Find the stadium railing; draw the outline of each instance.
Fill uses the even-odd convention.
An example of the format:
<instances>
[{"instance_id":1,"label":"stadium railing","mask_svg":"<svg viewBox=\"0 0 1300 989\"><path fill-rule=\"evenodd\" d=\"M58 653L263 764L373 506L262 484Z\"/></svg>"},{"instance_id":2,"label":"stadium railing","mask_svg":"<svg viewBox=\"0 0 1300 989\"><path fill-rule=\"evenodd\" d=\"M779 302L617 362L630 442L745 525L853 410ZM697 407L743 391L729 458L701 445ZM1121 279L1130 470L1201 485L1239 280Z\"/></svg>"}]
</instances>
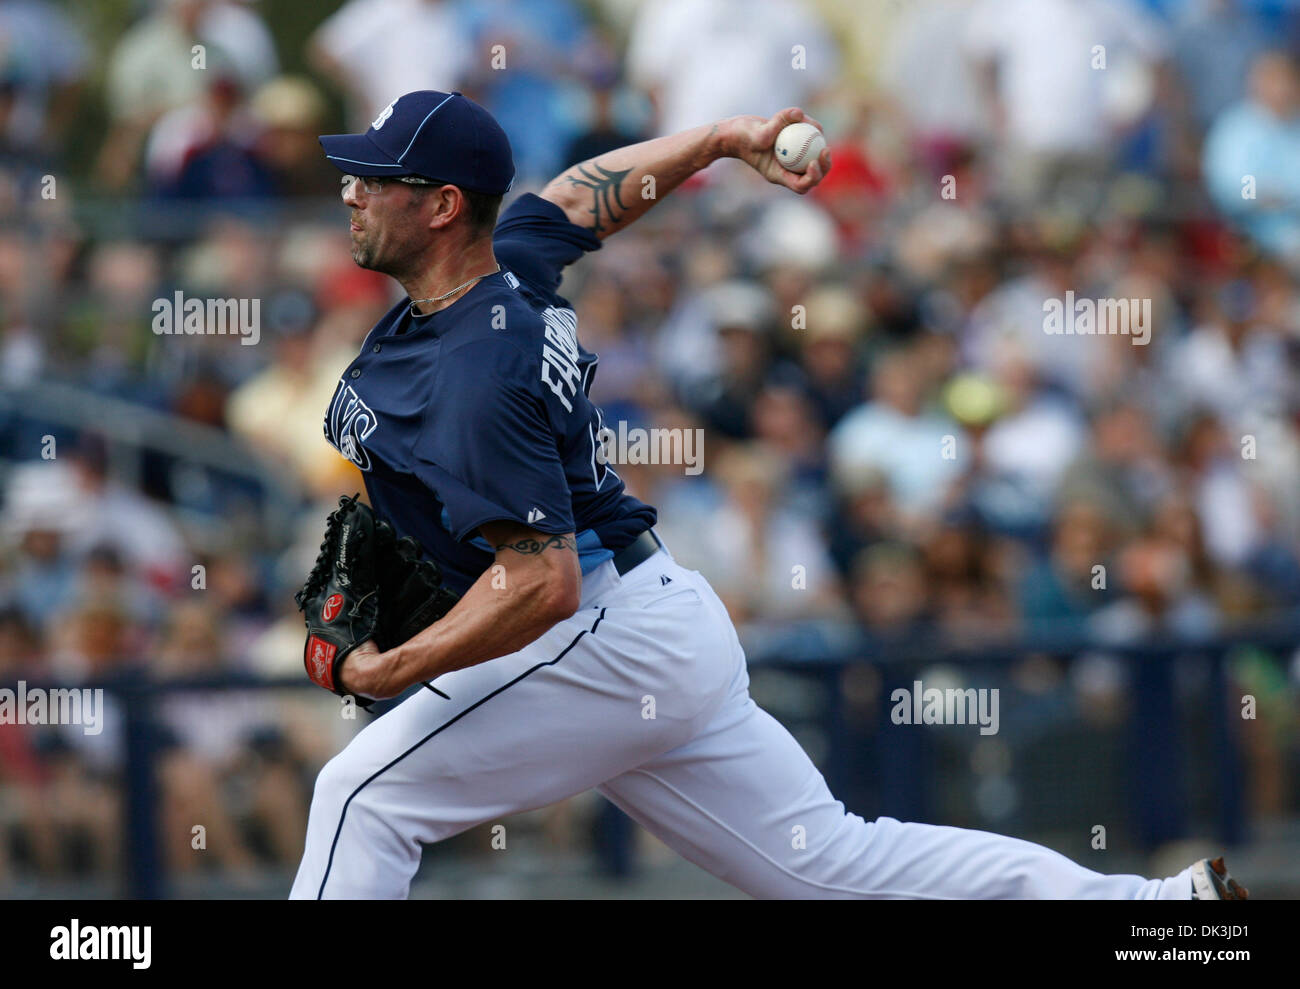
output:
<instances>
[{"instance_id":1,"label":"stadium railing","mask_svg":"<svg viewBox=\"0 0 1300 989\"><path fill-rule=\"evenodd\" d=\"M846 649L843 635L828 648L777 652L782 643L750 644L754 686L769 672L804 678L819 686L819 701L801 715L782 718L797 734L800 717L815 724L827 743L817 760L837 796L862 815L972 825L935 801L937 777L962 771L942 762L941 732L971 730L972 726L925 726L902 732L892 716L894 689L911 689L924 670L984 671L984 683L1009 684L1011 667L1032 655L1054 656L1067 664L1087 655L1108 654L1128 672L1123 715L1105 732L1113 736L1109 754L1073 753L1092 760L1096 773L1116 781L1122 826L1136 849L1146 851L1188 835L1194 819L1228 847L1249 837L1242 741L1241 698L1230 692L1230 660L1243 647L1288 655L1300 642L1300 617L1291 617L1202 640L1159 639L1122 644L1103 642L1071 632L972 648L941 646L924 636L890 643L886 649L860 642ZM165 697L194 692L316 690L304 677L267 678L224 673L186 680L117 679L75 684L27 684L32 687L102 688L117 697L123 714L126 893L136 899L168 896L169 884L160 849L157 761L163 738L157 719L157 705ZM848 713L842 675L853 668L870 668L879 682L868 712ZM1183 660L1201 664L1205 677L1193 701L1190 733L1180 711L1176 667ZM607 864L629 861L631 828L622 828L600 851ZM1078 747L1078 740L1054 739L1051 724L1027 743ZM1017 700L1002 710L1004 728L1014 733ZM1194 798L1198 786L1213 798L1198 804ZM863 796L862 783L870 781L872 791ZM1079 779L1068 779L1063 786L1080 786ZM957 746L968 752L969 739Z\"/></svg>"}]
</instances>

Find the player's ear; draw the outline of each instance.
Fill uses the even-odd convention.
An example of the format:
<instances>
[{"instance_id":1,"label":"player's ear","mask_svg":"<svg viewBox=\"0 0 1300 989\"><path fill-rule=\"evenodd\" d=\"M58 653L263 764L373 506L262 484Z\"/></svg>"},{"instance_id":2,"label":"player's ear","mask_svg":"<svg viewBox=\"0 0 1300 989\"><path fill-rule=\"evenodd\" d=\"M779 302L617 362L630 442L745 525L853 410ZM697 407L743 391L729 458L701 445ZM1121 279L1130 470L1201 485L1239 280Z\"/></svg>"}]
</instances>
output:
<instances>
[{"instance_id":1,"label":"player's ear","mask_svg":"<svg viewBox=\"0 0 1300 989\"><path fill-rule=\"evenodd\" d=\"M463 191L456 186L448 184L431 188L427 190L425 208L428 215L428 224L430 229L442 229L448 226L458 218L465 216L468 211L468 203Z\"/></svg>"}]
</instances>

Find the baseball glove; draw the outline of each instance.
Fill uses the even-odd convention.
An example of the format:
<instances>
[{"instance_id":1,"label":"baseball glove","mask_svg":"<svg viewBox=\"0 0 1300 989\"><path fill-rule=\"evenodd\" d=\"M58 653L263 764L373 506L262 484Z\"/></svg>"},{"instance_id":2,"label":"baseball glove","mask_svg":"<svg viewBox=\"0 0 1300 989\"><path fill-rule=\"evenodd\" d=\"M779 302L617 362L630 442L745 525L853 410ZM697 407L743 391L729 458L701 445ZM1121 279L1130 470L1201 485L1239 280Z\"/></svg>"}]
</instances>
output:
<instances>
[{"instance_id":1,"label":"baseball glove","mask_svg":"<svg viewBox=\"0 0 1300 989\"><path fill-rule=\"evenodd\" d=\"M305 619L307 634L303 660L308 677L315 683L342 696L347 694L339 685L339 670L348 655L363 642L372 639L382 652L406 641L447 613L457 600L456 594L443 586L438 565L422 558L418 545L408 537L399 538L392 527L355 496L341 498L338 509L330 514L318 558L303 587L294 596ZM364 707L370 707L366 698L360 698Z\"/></svg>"},{"instance_id":2,"label":"baseball glove","mask_svg":"<svg viewBox=\"0 0 1300 989\"><path fill-rule=\"evenodd\" d=\"M406 642L449 612L459 598L454 592L444 586L440 569L433 561L423 558L419 545L411 537L398 537L391 525L382 519L376 518L375 524L379 597L379 617L374 636L377 646L385 651Z\"/></svg>"}]
</instances>

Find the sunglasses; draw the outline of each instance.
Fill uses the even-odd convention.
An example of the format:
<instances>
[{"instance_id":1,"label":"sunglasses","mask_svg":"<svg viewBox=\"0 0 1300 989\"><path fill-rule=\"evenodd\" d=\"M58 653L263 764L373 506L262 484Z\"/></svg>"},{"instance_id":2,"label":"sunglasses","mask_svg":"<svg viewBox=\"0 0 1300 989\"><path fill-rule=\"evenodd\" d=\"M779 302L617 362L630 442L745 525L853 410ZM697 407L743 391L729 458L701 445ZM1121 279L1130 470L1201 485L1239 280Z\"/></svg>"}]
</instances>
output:
<instances>
[{"instance_id":1,"label":"sunglasses","mask_svg":"<svg viewBox=\"0 0 1300 989\"><path fill-rule=\"evenodd\" d=\"M368 195L377 195L381 193L387 183L395 181L410 185L434 186L445 184L437 181L416 176L403 176L385 177L371 176L361 177L350 175L344 175L341 179L341 194L345 194L355 180L360 182L363 189Z\"/></svg>"}]
</instances>

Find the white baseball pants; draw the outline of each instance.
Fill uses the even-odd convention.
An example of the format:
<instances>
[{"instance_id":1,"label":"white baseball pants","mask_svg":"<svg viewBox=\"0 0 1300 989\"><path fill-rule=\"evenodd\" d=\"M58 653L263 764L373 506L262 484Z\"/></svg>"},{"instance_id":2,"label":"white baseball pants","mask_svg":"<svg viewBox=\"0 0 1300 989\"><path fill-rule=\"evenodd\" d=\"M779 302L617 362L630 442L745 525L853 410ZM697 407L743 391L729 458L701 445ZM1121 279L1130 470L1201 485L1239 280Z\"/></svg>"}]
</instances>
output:
<instances>
[{"instance_id":1,"label":"white baseball pants","mask_svg":"<svg viewBox=\"0 0 1300 989\"><path fill-rule=\"evenodd\" d=\"M745 657L724 607L700 573L683 569L663 550L621 578L607 562L585 577L579 612L516 653L442 676L434 684L446 697L426 688L365 728L323 768L316 782L303 858L291 898L404 898L421 859L421 844L436 842L483 823L553 803L593 787L684 857L756 898L1049 898L1190 899L1190 869L1165 881L1095 873L1044 847L993 833L880 819L870 823L845 811L796 740L749 697Z\"/></svg>"}]
</instances>

